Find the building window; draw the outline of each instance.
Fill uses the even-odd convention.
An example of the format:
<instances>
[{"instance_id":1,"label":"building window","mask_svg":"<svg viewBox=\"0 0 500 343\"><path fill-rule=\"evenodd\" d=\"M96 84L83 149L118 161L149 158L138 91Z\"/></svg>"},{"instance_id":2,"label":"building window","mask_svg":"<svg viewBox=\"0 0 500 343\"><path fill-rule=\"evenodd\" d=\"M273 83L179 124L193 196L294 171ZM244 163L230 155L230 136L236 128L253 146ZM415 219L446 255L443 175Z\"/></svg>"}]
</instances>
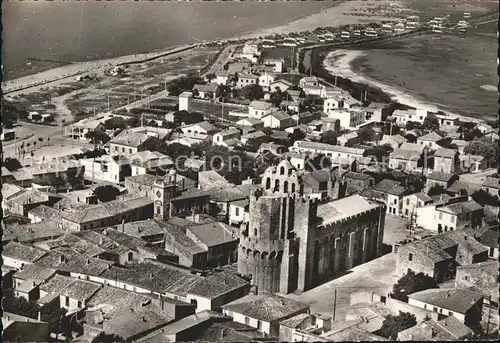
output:
<instances>
[{"instance_id":1,"label":"building window","mask_svg":"<svg viewBox=\"0 0 500 343\"><path fill-rule=\"evenodd\" d=\"M66 296L65 302L65 306L68 307L70 306L70 300L68 296Z\"/></svg>"},{"instance_id":2,"label":"building window","mask_svg":"<svg viewBox=\"0 0 500 343\"><path fill-rule=\"evenodd\" d=\"M396 206L397 202L397 199L394 199L394 203Z\"/></svg>"},{"instance_id":3,"label":"building window","mask_svg":"<svg viewBox=\"0 0 500 343\"><path fill-rule=\"evenodd\" d=\"M406 204L409 205L410 204L410 200L409 197L406 201Z\"/></svg>"},{"instance_id":4,"label":"building window","mask_svg":"<svg viewBox=\"0 0 500 343\"><path fill-rule=\"evenodd\" d=\"M454 313L451 311L448 312L449 316L454 316Z\"/></svg>"},{"instance_id":5,"label":"building window","mask_svg":"<svg viewBox=\"0 0 500 343\"><path fill-rule=\"evenodd\" d=\"M468 281L466 280L468 280L468 276L464 276L464 280Z\"/></svg>"},{"instance_id":6,"label":"building window","mask_svg":"<svg viewBox=\"0 0 500 343\"><path fill-rule=\"evenodd\" d=\"M161 214L161 207L159 206L157 206L157 214Z\"/></svg>"},{"instance_id":7,"label":"building window","mask_svg":"<svg viewBox=\"0 0 500 343\"><path fill-rule=\"evenodd\" d=\"M122 148L122 152L125 152L125 148L123 146Z\"/></svg>"},{"instance_id":8,"label":"building window","mask_svg":"<svg viewBox=\"0 0 500 343\"><path fill-rule=\"evenodd\" d=\"M438 312L438 308L434 307L433 306L433 311L437 313Z\"/></svg>"},{"instance_id":9,"label":"building window","mask_svg":"<svg viewBox=\"0 0 500 343\"><path fill-rule=\"evenodd\" d=\"M262 323L259 319L257 322L257 326L258 330L261 330L262 328Z\"/></svg>"},{"instance_id":10,"label":"building window","mask_svg":"<svg viewBox=\"0 0 500 343\"><path fill-rule=\"evenodd\" d=\"M240 210L237 206L235 209L235 215L238 216L239 216L239 210Z\"/></svg>"},{"instance_id":11,"label":"building window","mask_svg":"<svg viewBox=\"0 0 500 343\"><path fill-rule=\"evenodd\" d=\"M83 307L82 306L82 302L80 301L78 301L77 306L79 308Z\"/></svg>"},{"instance_id":12,"label":"building window","mask_svg":"<svg viewBox=\"0 0 500 343\"><path fill-rule=\"evenodd\" d=\"M245 316L245 324L248 325L250 324L250 318Z\"/></svg>"},{"instance_id":13,"label":"building window","mask_svg":"<svg viewBox=\"0 0 500 343\"><path fill-rule=\"evenodd\" d=\"M254 228L254 236L257 236L257 228Z\"/></svg>"},{"instance_id":14,"label":"building window","mask_svg":"<svg viewBox=\"0 0 500 343\"><path fill-rule=\"evenodd\" d=\"M442 220L443 214L442 212L439 212L439 220Z\"/></svg>"},{"instance_id":15,"label":"building window","mask_svg":"<svg viewBox=\"0 0 500 343\"><path fill-rule=\"evenodd\" d=\"M408 260L411 261L412 261L413 257L413 254L411 253L409 253Z\"/></svg>"},{"instance_id":16,"label":"building window","mask_svg":"<svg viewBox=\"0 0 500 343\"><path fill-rule=\"evenodd\" d=\"M405 215L408 215L409 213L408 209L405 209Z\"/></svg>"}]
</instances>

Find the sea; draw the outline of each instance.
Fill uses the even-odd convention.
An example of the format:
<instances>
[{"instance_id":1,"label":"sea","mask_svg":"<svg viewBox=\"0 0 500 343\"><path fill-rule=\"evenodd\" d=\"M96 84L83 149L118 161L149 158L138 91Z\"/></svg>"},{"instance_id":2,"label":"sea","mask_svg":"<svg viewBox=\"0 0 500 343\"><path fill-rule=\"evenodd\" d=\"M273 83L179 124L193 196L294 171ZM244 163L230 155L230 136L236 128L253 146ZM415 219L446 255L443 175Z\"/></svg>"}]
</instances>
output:
<instances>
[{"instance_id":1,"label":"sea","mask_svg":"<svg viewBox=\"0 0 500 343\"><path fill-rule=\"evenodd\" d=\"M456 35L424 35L383 43L379 43L375 46L366 46L361 48L367 53L363 56L351 62L351 67L354 71L386 84L402 89L443 109L451 112L482 119L492 119L497 117L498 111L498 98L497 49L496 23L492 23L483 27L471 30L463 37Z\"/></svg>"},{"instance_id":2,"label":"sea","mask_svg":"<svg viewBox=\"0 0 500 343\"><path fill-rule=\"evenodd\" d=\"M62 65L58 63L28 60L33 57L41 60L70 61L84 61L157 51L174 46L206 40L224 39L283 24L336 5L337 1L271 2L182 2L110 1L63 1L2 1L3 44L2 51L2 60L4 81L31 74Z\"/></svg>"}]
</instances>

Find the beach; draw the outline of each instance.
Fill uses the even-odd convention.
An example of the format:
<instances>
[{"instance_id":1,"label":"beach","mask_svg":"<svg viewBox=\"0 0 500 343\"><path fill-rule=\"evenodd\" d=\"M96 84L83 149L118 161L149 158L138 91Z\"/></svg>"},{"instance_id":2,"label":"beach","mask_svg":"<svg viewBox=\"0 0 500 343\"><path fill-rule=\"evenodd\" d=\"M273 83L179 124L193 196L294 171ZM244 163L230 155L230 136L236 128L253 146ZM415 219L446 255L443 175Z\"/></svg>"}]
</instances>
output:
<instances>
[{"instance_id":1,"label":"beach","mask_svg":"<svg viewBox=\"0 0 500 343\"><path fill-rule=\"evenodd\" d=\"M318 27L327 26L337 26L350 24L374 22L383 20L388 18L383 16L373 15L375 12L374 8L390 4L399 4L399 1L379 0L372 0L368 1L358 0L352 0L350 1L338 1L332 4L331 7L323 8L312 13L307 13L291 19L284 23L281 23L256 30L253 30L232 36L225 40L239 40L252 39L268 35L283 34L313 30ZM79 74L88 72L91 73L102 73L103 69L108 69L117 64L131 62L141 58L144 58L145 54L135 54L76 63L65 65L47 70L34 74L6 81L2 86L6 93L14 88L23 88L35 83L41 83L51 79L55 81L25 90L19 92L33 92L38 91L49 85L52 86L67 82L68 77L74 77ZM146 57L150 58L154 55L160 55L175 49L186 47L192 44L183 44L148 53ZM361 16L350 15L356 11L365 11L373 14Z\"/></svg>"},{"instance_id":2,"label":"beach","mask_svg":"<svg viewBox=\"0 0 500 343\"><path fill-rule=\"evenodd\" d=\"M424 109L431 112L441 111L449 115L465 118L470 121L482 121L481 119L468 117L460 114L451 112L445 108L435 104L430 103L417 94L413 94L407 90L399 88L395 86L386 84L354 71L351 64L357 59L361 58L366 55L369 51L355 50L349 50L341 49L330 52L323 61L323 67L333 75L337 75L351 80L378 88L390 96L393 101L415 108Z\"/></svg>"}]
</instances>

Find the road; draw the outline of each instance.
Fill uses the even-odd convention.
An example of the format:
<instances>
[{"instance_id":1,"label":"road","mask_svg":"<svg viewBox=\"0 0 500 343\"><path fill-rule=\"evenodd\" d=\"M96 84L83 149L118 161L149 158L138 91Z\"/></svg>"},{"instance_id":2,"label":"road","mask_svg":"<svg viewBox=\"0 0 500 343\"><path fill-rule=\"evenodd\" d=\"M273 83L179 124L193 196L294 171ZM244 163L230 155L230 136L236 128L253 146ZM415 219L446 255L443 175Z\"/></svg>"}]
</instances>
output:
<instances>
[{"instance_id":1,"label":"road","mask_svg":"<svg viewBox=\"0 0 500 343\"><path fill-rule=\"evenodd\" d=\"M217 58L207 72L202 75L204 76L212 73L214 74L221 70L227 62L234 52L237 46L238 45L228 45L230 46L225 47L221 53L219 54Z\"/></svg>"}]
</instances>

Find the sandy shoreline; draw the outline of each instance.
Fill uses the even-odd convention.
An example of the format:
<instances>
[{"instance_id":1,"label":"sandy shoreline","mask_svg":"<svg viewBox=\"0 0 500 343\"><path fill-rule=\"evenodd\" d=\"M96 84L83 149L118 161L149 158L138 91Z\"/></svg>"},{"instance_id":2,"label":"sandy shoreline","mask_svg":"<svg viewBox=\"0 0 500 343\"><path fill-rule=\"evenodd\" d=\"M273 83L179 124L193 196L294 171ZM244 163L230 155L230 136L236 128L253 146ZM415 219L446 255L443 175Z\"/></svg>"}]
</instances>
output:
<instances>
[{"instance_id":1,"label":"sandy shoreline","mask_svg":"<svg viewBox=\"0 0 500 343\"><path fill-rule=\"evenodd\" d=\"M388 18L379 16L361 17L357 16L347 15L357 9L378 6L382 4L397 3L399 0L371 0L367 1L359 0L342 0L331 4L330 7L294 18L286 22L262 29L254 30L225 39L230 40L253 39L262 36L312 30L318 27L327 26L333 26L380 21ZM117 64L127 62L131 62L137 59L142 59L145 54L136 54L96 60L66 65L50 69L34 74L6 81L2 85L4 92L12 90L14 86L22 88L28 86L33 83L56 79L64 75L69 77L77 74L86 72L95 73L101 72L104 68L109 68ZM193 45L191 44L185 44L156 50L148 54L148 58L166 53L172 50ZM43 83L40 87L44 87Z\"/></svg>"},{"instance_id":2,"label":"sandy shoreline","mask_svg":"<svg viewBox=\"0 0 500 343\"><path fill-rule=\"evenodd\" d=\"M352 69L351 64L353 61L366 55L367 51L347 50L336 50L329 53L323 61L323 68L333 75L337 75L351 80L357 82L369 85L378 88L390 96L393 101L415 108L425 109L431 112L441 111L447 114L466 119L475 122L483 122L484 120L466 116L452 112L443 107L428 102L424 99L420 98L416 95L409 94L408 90L401 89L395 86L389 85L373 79L365 75L359 74Z\"/></svg>"}]
</instances>

